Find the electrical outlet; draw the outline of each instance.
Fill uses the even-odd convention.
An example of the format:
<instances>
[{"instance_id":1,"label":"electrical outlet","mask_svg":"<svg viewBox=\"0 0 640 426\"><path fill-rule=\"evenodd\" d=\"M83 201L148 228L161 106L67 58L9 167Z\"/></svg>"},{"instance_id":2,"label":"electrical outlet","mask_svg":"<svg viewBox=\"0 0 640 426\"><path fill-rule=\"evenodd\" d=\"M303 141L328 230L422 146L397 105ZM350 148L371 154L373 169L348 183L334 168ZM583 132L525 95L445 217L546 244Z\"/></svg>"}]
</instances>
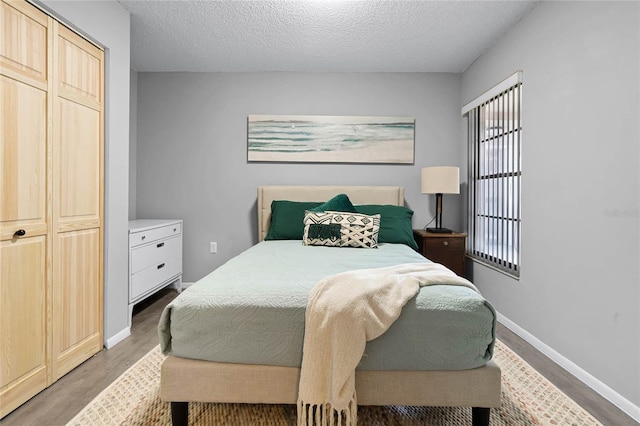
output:
<instances>
[{"instance_id":1,"label":"electrical outlet","mask_svg":"<svg viewBox=\"0 0 640 426\"><path fill-rule=\"evenodd\" d=\"M217 242L210 242L210 253L217 253Z\"/></svg>"}]
</instances>

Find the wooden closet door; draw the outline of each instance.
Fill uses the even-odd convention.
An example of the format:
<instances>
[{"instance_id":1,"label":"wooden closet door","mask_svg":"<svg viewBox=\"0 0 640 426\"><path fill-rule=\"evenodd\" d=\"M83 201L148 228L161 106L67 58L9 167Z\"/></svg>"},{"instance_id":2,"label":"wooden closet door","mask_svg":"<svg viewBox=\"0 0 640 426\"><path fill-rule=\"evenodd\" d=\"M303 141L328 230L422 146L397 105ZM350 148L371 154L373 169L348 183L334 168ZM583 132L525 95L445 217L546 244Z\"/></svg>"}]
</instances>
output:
<instances>
[{"instance_id":1,"label":"wooden closet door","mask_svg":"<svg viewBox=\"0 0 640 426\"><path fill-rule=\"evenodd\" d=\"M103 51L60 24L54 23L54 90L53 205L53 291L52 295L53 359L53 381L57 379L100 350L103 345L103 130Z\"/></svg>"},{"instance_id":2,"label":"wooden closet door","mask_svg":"<svg viewBox=\"0 0 640 426\"><path fill-rule=\"evenodd\" d=\"M51 39L50 20L46 15L27 3L2 1L0 5L0 106L1 114L0 153L0 417L4 416L47 386L49 380L47 322L47 296L50 279L48 271L50 244L48 233L50 221L47 199L50 164L50 132L48 121L48 79L50 72L47 59L48 46Z\"/></svg>"}]
</instances>

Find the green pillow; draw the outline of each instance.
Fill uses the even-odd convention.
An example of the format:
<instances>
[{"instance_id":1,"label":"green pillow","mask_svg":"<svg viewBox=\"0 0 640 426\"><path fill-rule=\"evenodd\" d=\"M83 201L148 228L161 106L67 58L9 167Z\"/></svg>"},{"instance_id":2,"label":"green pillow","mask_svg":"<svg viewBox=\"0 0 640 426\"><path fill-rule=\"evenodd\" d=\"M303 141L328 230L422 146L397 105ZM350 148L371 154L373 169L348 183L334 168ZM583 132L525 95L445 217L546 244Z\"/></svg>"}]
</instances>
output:
<instances>
[{"instance_id":1,"label":"green pillow","mask_svg":"<svg viewBox=\"0 0 640 426\"><path fill-rule=\"evenodd\" d=\"M320 202L301 202L282 200L274 200L271 204L271 222L265 240L302 240L304 232L304 221L305 211L323 204Z\"/></svg>"},{"instance_id":2,"label":"green pillow","mask_svg":"<svg viewBox=\"0 0 640 426\"><path fill-rule=\"evenodd\" d=\"M316 207L309 209L310 211L314 212L335 211L340 212L344 212L357 213L353 205L346 194L338 194L326 202Z\"/></svg>"},{"instance_id":3,"label":"green pillow","mask_svg":"<svg viewBox=\"0 0 640 426\"><path fill-rule=\"evenodd\" d=\"M418 251L418 246L413 236L412 221L413 211L403 206L387 205L355 205L356 212L368 215L381 214L380 227L378 238L378 243L398 243L405 244Z\"/></svg>"}]
</instances>

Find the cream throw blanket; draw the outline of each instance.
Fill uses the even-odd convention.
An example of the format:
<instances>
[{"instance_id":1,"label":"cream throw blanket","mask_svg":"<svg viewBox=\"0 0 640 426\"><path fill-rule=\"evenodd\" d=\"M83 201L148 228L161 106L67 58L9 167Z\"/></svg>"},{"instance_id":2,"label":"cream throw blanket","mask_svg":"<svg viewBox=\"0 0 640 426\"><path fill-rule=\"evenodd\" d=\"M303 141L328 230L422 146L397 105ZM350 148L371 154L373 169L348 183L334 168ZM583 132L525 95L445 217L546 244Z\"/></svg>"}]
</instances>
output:
<instances>
[{"instance_id":1,"label":"cream throw blanket","mask_svg":"<svg viewBox=\"0 0 640 426\"><path fill-rule=\"evenodd\" d=\"M363 355L366 342L383 334L399 316L404 305L418 293L420 286L443 284L468 286L478 292L476 287L464 278L459 277L442 265L434 263L411 263L388 267L350 271L323 278L311 290L306 312L305 332L298 399L298 426L338 425L351 426L357 424L357 404L355 390L355 369Z\"/></svg>"}]
</instances>

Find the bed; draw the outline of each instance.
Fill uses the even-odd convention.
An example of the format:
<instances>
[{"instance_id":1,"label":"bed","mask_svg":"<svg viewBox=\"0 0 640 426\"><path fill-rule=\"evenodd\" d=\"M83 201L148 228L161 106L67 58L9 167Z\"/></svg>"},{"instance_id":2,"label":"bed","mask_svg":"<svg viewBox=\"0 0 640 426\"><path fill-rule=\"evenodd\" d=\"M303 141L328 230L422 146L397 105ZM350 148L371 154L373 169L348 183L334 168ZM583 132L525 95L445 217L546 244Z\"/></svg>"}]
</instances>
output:
<instances>
[{"instance_id":1,"label":"bed","mask_svg":"<svg viewBox=\"0 0 640 426\"><path fill-rule=\"evenodd\" d=\"M298 392L302 336L299 323L304 321L304 297L321 274L338 273L354 265L344 260L352 251L359 265L379 264L383 266L406 262L428 261L401 243L381 243L376 250L324 247L306 247L313 250L300 250L301 242L288 240L262 241L268 236L272 218L272 201L319 202L330 199L337 194L345 194L355 206L404 206L404 188L391 186L264 186L258 188L257 201L259 243L199 281L181 294L165 309L159 328L163 351L169 355L162 365L160 398L171 403L173 425L187 425L189 402L296 404ZM490 359L495 337L495 314L487 301L471 299L478 312L465 312L470 331L457 324L446 331L447 341L435 331L452 323L452 318L439 319L433 311L415 309L407 304L401 316L383 336L368 343L366 354L356 372L356 391L359 405L451 406L472 407L473 425L489 424L490 408L500 405L500 368ZM312 261L306 267L304 277L298 277L293 283L301 288L279 282L283 278L271 271L271 263L289 262L288 271L308 261L306 253L312 253L315 260L330 256L325 264ZM423 333L418 340L430 343L396 357L390 348L402 347L402 339L412 327ZM472 356L464 358L450 355L462 352L454 336L459 331L461 336L479 333L478 349ZM181 307L199 301L206 306L180 317ZM213 286L231 301L218 304L207 286ZM433 299L428 290L421 289L414 305ZM421 354L432 350L434 345L438 351L426 361ZM269 290L264 294L260 294L262 284L255 282L258 276ZM278 311L266 313L265 305L277 305ZM285 301L278 298L283 291L289 293ZM248 314L241 311L248 305L252 309ZM208 309L222 309L213 316ZM452 353L438 352L444 347ZM417 326L428 322L431 327ZM238 275L238 268L246 273Z\"/></svg>"}]
</instances>

